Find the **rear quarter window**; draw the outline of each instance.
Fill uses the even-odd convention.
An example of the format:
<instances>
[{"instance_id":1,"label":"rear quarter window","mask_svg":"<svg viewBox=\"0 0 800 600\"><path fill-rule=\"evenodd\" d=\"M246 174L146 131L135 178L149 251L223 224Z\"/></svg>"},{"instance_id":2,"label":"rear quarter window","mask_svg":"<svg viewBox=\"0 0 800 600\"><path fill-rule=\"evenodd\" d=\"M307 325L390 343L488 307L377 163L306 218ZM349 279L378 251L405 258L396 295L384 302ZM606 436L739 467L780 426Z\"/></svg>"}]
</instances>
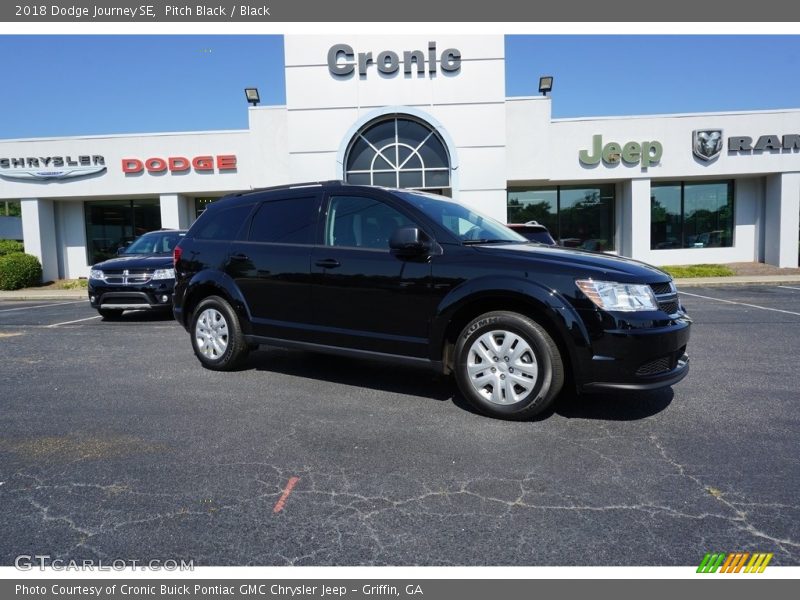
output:
<instances>
[{"instance_id":1,"label":"rear quarter window","mask_svg":"<svg viewBox=\"0 0 800 600\"><path fill-rule=\"evenodd\" d=\"M239 239L240 233L246 220L252 210L253 204L247 204L212 210L206 210L193 228L192 235L196 240L234 240Z\"/></svg>"}]
</instances>

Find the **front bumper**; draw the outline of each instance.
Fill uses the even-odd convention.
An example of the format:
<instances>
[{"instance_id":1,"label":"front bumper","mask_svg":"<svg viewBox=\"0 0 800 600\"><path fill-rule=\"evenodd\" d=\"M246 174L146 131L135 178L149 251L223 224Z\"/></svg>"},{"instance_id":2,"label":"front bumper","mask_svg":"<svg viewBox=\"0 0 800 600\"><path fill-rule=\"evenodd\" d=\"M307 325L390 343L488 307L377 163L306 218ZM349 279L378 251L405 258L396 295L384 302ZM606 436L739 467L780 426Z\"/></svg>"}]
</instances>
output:
<instances>
[{"instance_id":1,"label":"front bumper","mask_svg":"<svg viewBox=\"0 0 800 600\"><path fill-rule=\"evenodd\" d=\"M135 310L168 309L172 308L173 293L175 282L173 278L163 280L152 280L146 284L136 285L107 285L100 281L90 280L88 288L88 294L91 306L97 309L126 310Z\"/></svg>"},{"instance_id":2,"label":"front bumper","mask_svg":"<svg viewBox=\"0 0 800 600\"><path fill-rule=\"evenodd\" d=\"M681 381L689 373L689 359L688 355L684 354L678 359L675 368L660 374L647 377L640 377L637 381L621 382L591 382L583 385L582 391L586 393L610 391L643 391L667 387L675 384Z\"/></svg>"},{"instance_id":3,"label":"front bumper","mask_svg":"<svg viewBox=\"0 0 800 600\"><path fill-rule=\"evenodd\" d=\"M687 317L673 320L659 327L615 329L606 331L592 341L591 356L584 366L586 375L580 389L585 392L620 390L642 391L670 386L682 380L689 373L689 359L686 350L690 335L691 320Z\"/></svg>"}]
</instances>

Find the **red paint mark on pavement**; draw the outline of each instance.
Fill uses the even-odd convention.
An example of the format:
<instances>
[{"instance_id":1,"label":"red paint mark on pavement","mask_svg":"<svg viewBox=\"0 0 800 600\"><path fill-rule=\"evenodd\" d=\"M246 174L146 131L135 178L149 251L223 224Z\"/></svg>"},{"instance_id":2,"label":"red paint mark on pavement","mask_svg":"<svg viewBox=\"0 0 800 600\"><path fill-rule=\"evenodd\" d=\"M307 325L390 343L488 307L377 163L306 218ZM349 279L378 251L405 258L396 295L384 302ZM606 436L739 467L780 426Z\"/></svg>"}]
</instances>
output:
<instances>
[{"instance_id":1,"label":"red paint mark on pavement","mask_svg":"<svg viewBox=\"0 0 800 600\"><path fill-rule=\"evenodd\" d=\"M273 513L277 513L283 510L287 500L293 489L301 478L294 476L289 479L286 486L283 491L280 497L276 503L273 509Z\"/></svg>"}]
</instances>

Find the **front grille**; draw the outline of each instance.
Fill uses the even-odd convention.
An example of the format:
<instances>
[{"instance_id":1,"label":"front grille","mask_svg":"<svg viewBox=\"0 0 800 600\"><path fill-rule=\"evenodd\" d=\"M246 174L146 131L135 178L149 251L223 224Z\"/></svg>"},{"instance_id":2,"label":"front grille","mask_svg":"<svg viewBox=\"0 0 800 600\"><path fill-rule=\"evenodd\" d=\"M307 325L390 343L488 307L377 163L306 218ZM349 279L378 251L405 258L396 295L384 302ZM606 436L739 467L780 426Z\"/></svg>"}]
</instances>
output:
<instances>
[{"instance_id":1,"label":"front grille","mask_svg":"<svg viewBox=\"0 0 800 600\"><path fill-rule=\"evenodd\" d=\"M672 368L671 363L671 356L667 355L645 363L640 366L636 371L636 376L643 376L654 375L669 371Z\"/></svg>"},{"instance_id":2,"label":"front grille","mask_svg":"<svg viewBox=\"0 0 800 600\"><path fill-rule=\"evenodd\" d=\"M145 298L137 296L132 297L122 296L116 297L104 297L102 301L103 305L112 304L110 305L116 304L127 305L136 304L149 305L148 301Z\"/></svg>"},{"instance_id":3,"label":"front grille","mask_svg":"<svg viewBox=\"0 0 800 600\"><path fill-rule=\"evenodd\" d=\"M659 309L671 315L677 313L679 309L679 304L677 291L671 282L666 282L664 283L658 283L650 284L651 289L652 289L659 307Z\"/></svg>"},{"instance_id":4,"label":"front grille","mask_svg":"<svg viewBox=\"0 0 800 600\"><path fill-rule=\"evenodd\" d=\"M671 294L674 293L672 286L670 282L660 283L650 284L651 289L652 289L654 294L658 296L659 295Z\"/></svg>"},{"instance_id":5,"label":"front grille","mask_svg":"<svg viewBox=\"0 0 800 600\"><path fill-rule=\"evenodd\" d=\"M152 277L152 270L139 270L135 271L123 270L109 270L104 272L105 276L105 283L112 285L138 285L148 283Z\"/></svg>"},{"instance_id":6,"label":"front grille","mask_svg":"<svg viewBox=\"0 0 800 600\"><path fill-rule=\"evenodd\" d=\"M659 301L658 305L661 310L671 315L676 313L679 309L679 304L677 300L674 301L662 302Z\"/></svg>"}]
</instances>

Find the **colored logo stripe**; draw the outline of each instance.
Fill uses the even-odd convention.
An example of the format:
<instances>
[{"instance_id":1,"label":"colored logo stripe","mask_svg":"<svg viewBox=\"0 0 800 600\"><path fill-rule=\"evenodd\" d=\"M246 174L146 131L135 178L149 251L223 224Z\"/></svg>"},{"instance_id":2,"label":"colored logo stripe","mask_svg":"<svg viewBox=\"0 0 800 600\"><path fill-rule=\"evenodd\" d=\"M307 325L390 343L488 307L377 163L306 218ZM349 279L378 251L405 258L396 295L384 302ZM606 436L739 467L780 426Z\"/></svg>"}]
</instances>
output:
<instances>
[{"instance_id":1,"label":"colored logo stripe","mask_svg":"<svg viewBox=\"0 0 800 600\"><path fill-rule=\"evenodd\" d=\"M767 554L763 553L755 554L743 572L747 573L763 573L766 567L773 557L772 553Z\"/></svg>"},{"instance_id":2,"label":"colored logo stripe","mask_svg":"<svg viewBox=\"0 0 800 600\"><path fill-rule=\"evenodd\" d=\"M726 555L723 553L707 553L701 563L697 570L698 573L715 573L725 559Z\"/></svg>"},{"instance_id":3,"label":"colored logo stripe","mask_svg":"<svg viewBox=\"0 0 800 600\"><path fill-rule=\"evenodd\" d=\"M701 573L715 573L718 569L720 573L740 573L744 567L744 573L763 573L769 563L775 554L771 553L756 553L752 554L745 552L738 552L736 553L706 553L696 572Z\"/></svg>"}]
</instances>

